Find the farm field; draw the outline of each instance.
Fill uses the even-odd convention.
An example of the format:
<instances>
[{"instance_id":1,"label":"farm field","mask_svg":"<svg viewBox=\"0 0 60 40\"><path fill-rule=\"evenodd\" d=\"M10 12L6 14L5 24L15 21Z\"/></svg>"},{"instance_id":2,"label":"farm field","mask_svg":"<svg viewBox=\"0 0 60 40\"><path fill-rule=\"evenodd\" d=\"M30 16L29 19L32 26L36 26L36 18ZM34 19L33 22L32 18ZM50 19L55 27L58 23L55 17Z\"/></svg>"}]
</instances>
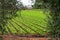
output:
<instances>
[{"instance_id":1,"label":"farm field","mask_svg":"<svg viewBox=\"0 0 60 40\"><path fill-rule=\"evenodd\" d=\"M48 19L49 19L46 15L46 13L49 17L49 12L43 12L42 10L38 9L35 9L31 10L22 10L17 12L17 14L18 16L13 18L10 20L8 22L5 27L7 32L9 33L7 34L11 33L16 34L20 34L24 35L28 33L32 35L34 34L38 34L42 35L46 34L48 30L47 31L48 23Z\"/></svg>"}]
</instances>

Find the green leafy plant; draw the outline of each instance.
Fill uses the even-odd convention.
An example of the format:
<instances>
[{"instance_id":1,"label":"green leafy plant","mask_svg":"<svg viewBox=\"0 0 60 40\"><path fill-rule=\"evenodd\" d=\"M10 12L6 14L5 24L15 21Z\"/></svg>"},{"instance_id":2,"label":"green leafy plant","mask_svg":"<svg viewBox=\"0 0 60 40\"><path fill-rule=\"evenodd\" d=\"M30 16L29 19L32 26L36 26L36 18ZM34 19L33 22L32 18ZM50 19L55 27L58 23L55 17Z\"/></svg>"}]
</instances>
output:
<instances>
[{"instance_id":1,"label":"green leafy plant","mask_svg":"<svg viewBox=\"0 0 60 40\"><path fill-rule=\"evenodd\" d=\"M8 21L10 19L17 16L16 11L17 13L17 9L16 5L17 1L15 0L0 0L0 30L2 33L3 35L6 31L5 32L5 27L4 27Z\"/></svg>"},{"instance_id":2,"label":"green leafy plant","mask_svg":"<svg viewBox=\"0 0 60 40\"><path fill-rule=\"evenodd\" d=\"M50 14L51 18L48 16L46 17L50 18L48 24L49 22L48 27L49 33L49 37L53 38L55 38L50 40L58 40L58 39L60 36L60 0L39 0L41 1L37 0L36 1L36 3L40 3L43 2L41 6L42 8L43 6L43 10L44 8L46 12L46 9L50 10L52 12ZM38 6L37 5L37 7L38 7Z\"/></svg>"}]
</instances>

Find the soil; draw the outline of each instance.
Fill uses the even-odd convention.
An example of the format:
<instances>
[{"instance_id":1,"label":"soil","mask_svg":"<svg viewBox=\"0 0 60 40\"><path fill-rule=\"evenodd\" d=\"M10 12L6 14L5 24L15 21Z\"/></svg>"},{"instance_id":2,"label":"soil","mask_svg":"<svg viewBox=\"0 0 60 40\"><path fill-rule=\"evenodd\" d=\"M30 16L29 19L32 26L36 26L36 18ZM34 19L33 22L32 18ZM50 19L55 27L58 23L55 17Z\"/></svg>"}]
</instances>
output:
<instances>
[{"instance_id":1,"label":"soil","mask_svg":"<svg viewBox=\"0 0 60 40\"><path fill-rule=\"evenodd\" d=\"M3 35L2 38L3 36L3 40L50 40L50 38L42 37L34 37L24 36L24 37L16 35Z\"/></svg>"}]
</instances>

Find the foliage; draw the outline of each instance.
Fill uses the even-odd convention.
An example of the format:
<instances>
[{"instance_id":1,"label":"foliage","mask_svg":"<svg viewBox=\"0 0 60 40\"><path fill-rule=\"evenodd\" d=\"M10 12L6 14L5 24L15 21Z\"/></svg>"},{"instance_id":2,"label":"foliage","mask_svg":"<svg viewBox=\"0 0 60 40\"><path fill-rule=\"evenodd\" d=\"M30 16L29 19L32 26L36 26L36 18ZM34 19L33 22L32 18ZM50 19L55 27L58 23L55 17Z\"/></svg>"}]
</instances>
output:
<instances>
[{"instance_id":1,"label":"foliage","mask_svg":"<svg viewBox=\"0 0 60 40\"><path fill-rule=\"evenodd\" d=\"M60 0L46 0L46 1L44 1L44 3L45 5L44 6L45 6L45 8L49 9L52 12L50 14L52 16L52 18L50 18L49 25L48 25L49 26L50 32L49 32L50 37L52 37L52 38L59 38L60 37ZM55 39L52 39L55 40ZM57 39L56 40L57 40Z\"/></svg>"},{"instance_id":2,"label":"foliage","mask_svg":"<svg viewBox=\"0 0 60 40\"><path fill-rule=\"evenodd\" d=\"M17 10L16 5L17 1L15 0L0 0L0 29L2 32L3 35L6 31L5 32L5 27L4 27L9 19L11 19L11 18L16 16L16 12Z\"/></svg>"},{"instance_id":3,"label":"foliage","mask_svg":"<svg viewBox=\"0 0 60 40\"><path fill-rule=\"evenodd\" d=\"M54 1L56 2L52 1L53 5L52 3L51 8L52 13L51 14L53 22L49 23L52 25L50 34L54 35L52 36L56 38L60 37L60 30L59 32L60 28L60 7L59 0L55 1L57 0ZM52 31L52 29L53 29L53 30Z\"/></svg>"},{"instance_id":4,"label":"foliage","mask_svg":"<svg viewBox=\"0 0 60 40\"><path fill-rule=\"evenodd\" d=\"M50 21L48 23L50 24L48 26L49 26L49 29L50 31L49 31L49 36L53 38L59 38L60 37L60 0L41 0L39 1L39 0L36 0L36 3L42 3L42 6L41 7L43 7L45 10L46 11L47 8L49 10L51 11L50 15L52 18L49 17L48 18L50 18ZM38 5L36 4L37 8L39 8L40 6L38 7ZM54 40L55 40L55 39ZM56 39L57 40L57 39Z\"/></svg>"},{"instance_id":5,"label":"foliage","mask_svg":"<svg viewBox=\"0 0 60 40\"><path fill-rule=\"evenodd\" d=\"M36 0L34 8L38 8L37 9L41 8L41 7L43 3L43 1L41 0Z\"/></svg>"}]
</instances>

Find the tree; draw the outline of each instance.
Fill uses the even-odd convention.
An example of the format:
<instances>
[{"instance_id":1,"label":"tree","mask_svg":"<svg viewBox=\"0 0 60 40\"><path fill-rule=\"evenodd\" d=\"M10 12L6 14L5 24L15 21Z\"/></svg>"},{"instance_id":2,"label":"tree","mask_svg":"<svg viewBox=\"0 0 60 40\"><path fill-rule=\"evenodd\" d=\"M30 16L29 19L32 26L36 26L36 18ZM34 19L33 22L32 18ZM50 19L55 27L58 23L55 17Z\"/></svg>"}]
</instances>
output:
<instances>
[{"instance_id":1,"label":"tree","mask_svg":"<svg viewBox=\"0 0 60 40\"><path fill-rule=\"evenodd\" d=\"M42 7L43 1L41 0L36 0L35 5L35 7L33 8L39 9L40 7L40 10L43 6Z\"/></svg>"},{"instance_id":2,"label":"tree","mask_svg":"<svg viewBox=\"0 0 60 40\"><path fill-rule=\"evenodd\" d=\"M60 2L59 4L60 1L58 0L54 0L50 3L52 3L51 8L52 14L51 12L52 20L53 22L51 24L52 28L51 26L51 30L50 34L52 34L54 38L58 38L60 37L59 35L60 35L59 29L60 31ZM57 40L58 39L56 39L56 40Z\"/></svg>"},{"instance_id":3,"label":"tree","mask_svg":"<svg viewBox=\"0 0 60 40\"><path fill-rule=\"evenodd\" d=\"M17 12L16 6L16 2L18 1L14 0L0 0L0 8L1 6L0 11L0 29L3 35L6 31L5 32L5 27L4 27L6 24L8 19L10 19L15 16L16 16L16 10Z\"/></svg>"},{"instance_id":4,"label":"tree","mask_svg":"<svg viewBox=\"0 0 60 40\"><path fill-rule=\"evenodd\" d=\"M2 33L2 35L6 33L7 33L5 29L5 26L9 19L13 19L11 18L16 17L17 13L16 15L17 9L16 5L17 1L15 0L0 0L0 30Z\"/></svg>"},{"instance_id":5,"label":"tree","mask_svg":"<svg viewBox=\"0 0 60 40\"><path fill-rule=\"evenodd\" d=\"M48 29L50 30L49 33L49 37L53 38L55 38L50 40L58 40L58 39L60 36L60 0L41 0L43 1L39 0L41 1L37 0L36 1L36 3L43 3L42 4L41 8L42 6L44 9L47 9L51 11L50 15L52 18L51 17L49 21L48 24L49 22ZM37 4L36 4L37 8L39 8ZM46 11L47 10L45 10L45 11Z\"/></svg>"},{"instance_id":6,"label":"tree","mask_svg":"<svg viewBox=\"0 0 60 40\"><path fill-rule=\"evenodd\" d=\"M45 0L44 2L45 6L44 4L45 8L46 8L50 10L52 12L50 14L52 18L50 18L49 25L48 24L50 31L49 30L49 35L51 38L55 38L50 40L58 40L58 39L60 36L60 0Z\"/></svg>"}]
</instances>

